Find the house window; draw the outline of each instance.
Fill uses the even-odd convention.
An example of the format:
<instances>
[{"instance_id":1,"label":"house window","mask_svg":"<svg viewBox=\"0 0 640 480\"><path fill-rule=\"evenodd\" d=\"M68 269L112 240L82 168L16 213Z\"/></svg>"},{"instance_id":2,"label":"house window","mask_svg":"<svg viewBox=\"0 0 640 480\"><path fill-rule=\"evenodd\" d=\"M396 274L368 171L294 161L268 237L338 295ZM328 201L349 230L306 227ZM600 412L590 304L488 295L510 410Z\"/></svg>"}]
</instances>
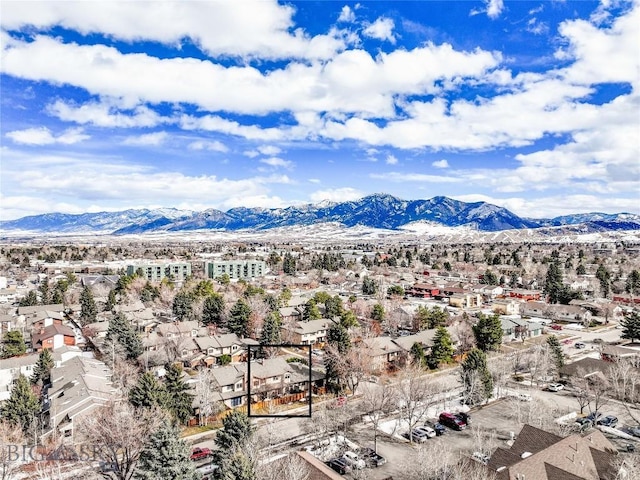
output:
<instances>
[{"instance_id":1,"label":"house window","mask_svg":"<svg viewBox=\"0 0 640 480\"><path fill-rule=\"evenodd\" d=\"M207 352L208 352L209 355L213 355L214 353L214 348L208 348Z\"/></svg>"},{"instance_id":2,"label":"house window","mask_svg":"<svg viewBox=\"0 0 640 480\"><path fill-rule=\"evenodd\" d=\"M232 351L236 351L238 348L238 346L236 345L232 345Z\"/></svg>"},{"instance_id":3,"label":"house window","mask_svg":"<svg viewBox=\"0 0 640 480\"><path fill-rule=\"evenodd\" d=\"M241 405L242 403L242 397L238 397L231 399L231 403L233 407L236 407Z\"/></svg>"}]
</instances>

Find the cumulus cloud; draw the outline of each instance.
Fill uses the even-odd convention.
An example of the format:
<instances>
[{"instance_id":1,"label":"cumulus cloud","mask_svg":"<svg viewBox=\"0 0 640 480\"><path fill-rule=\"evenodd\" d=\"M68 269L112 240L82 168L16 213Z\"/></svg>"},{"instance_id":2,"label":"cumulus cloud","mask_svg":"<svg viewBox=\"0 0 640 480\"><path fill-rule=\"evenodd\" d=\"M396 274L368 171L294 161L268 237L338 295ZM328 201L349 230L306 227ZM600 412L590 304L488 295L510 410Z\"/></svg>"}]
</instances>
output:
<instances>
[{"instance_id":1,"label":"cumulus cloud","mask_svg":"<svg viewBox=\"0 0 640 480\"><path fill-rule=\"evenodd\" d=\"M439 168L444 169L449 168L449 164L447 160L446 159L442 159L440 160L439 160L432 162L432 166L436 168Z\"/></svg>"},{"instance_id":2,"label":"cumulus cloud","mask_svg":"<svg viewBox=\"0 0 640 480\"><path fill-rule=\"evenodd\" d=\"M271 157L269 158L261 159L260 162L275 168L291 168L294 164L290 161L288 161L278 157Z\"/></svg>"},{"instance_id":3,"label":"cumulus cloud","mask_svg":"<svg viewBox=\"0 0 640 480\"><path fill-rule=\"evenodd\" d=\"M119 109L118 102L98 101L91 101L84 104L78 105L61 100L57 100L46 107L46 112L50 115L64 121L103 127L132 128L130 127L153 127L163 123L170 123L171 119L161 116L145 105L138 105L133 108Z\"/></svg>"},{"instance_id":4,"label":"cumulus cloud","mask_svg":"<svg viewBox=\"0 0 640 480\"><path fill-rule=\"evenodd\" d=\"M158 146L164 143L168 137L168 133L163 131L164 132L156 132L148 134L144 134L136 136L129 136L124 139L122 143L129 146Z\"/></svg>"},{"instance_id":5,"label":"cumulus cloud","mask_svg":"<svg viewBox=\"0 0 640 480\"><path fill-rule=\"evenodd\" d=\"M364 193L357 189L350 187L344 187L342 188L328 189L316 191L310 194L309 198L314 203L325 201L340 202L356 200L363 197Z\"/></svg>"},{"instance_id":6,"label":"cumulus cloud","mask_svg":"<svg viewBox=\"0 0 640 480\"><path fill-rule=\"evenodd\" d=\"M398 162L398 158L391 154L387 156L385 160L386 164L391 165L396 165Z\"/></svg>"},{"instance_id":7,"label":"cumulus cloud","mask_svg":"<svg viewBox=\"0 0 640 480\"><path fill-rule=\"evenodd\" d=\"M274 156L280 154L282 151L279 147L271 145L265 145L257 147L258 152L259 152L264 155L270 156Z\"/></svg>"},{"instance_id":8,"label":"cumulus cloud","mask_svg":"<svg viewBox=\"0 0 640 480\"><path fill-rule=\"evenodd\" d=\"M82 128L71 128L66 130L56 137L48 127L37 127L27 129L14 131L6 133L6 137L10 138L14 143L26 145L37 146L57 144L71 145L81 142L90 138L90 136L85 134Z\"/></svg>"},{"instance_id":9,"label":"cumulus cloud","mask_svg":"<svg viewBox=\"0 0 640 480\"><path fill-rule=\"evenodd\" d=\"M228 147L221 142L216 140L217 141L208 141L200 140L198 141L191 142L188 146L189 149L198 151L201 150L213 151L223 153L225 153L229 151Z\"/></svg>"},{"instance_id":10,"label":"cumulus cloud","mask_svg":"<svg viewBox=\"0 0 640 480\"><path fill-rule=\"evenodd\" d=\"M363 33L365 36L383 41L388 41L394 45L396 41L393 31L395 26L393 19L381 17L364 28Z\"/></svg>"},{"instance_id":11,"label":"cumulus cloud","mask_svg":"<svg viewBox=\"0 0 640 480\"><path fill-rule=\"evenodd\" d=\"M355 12L348 6L346 5L342 7L340 14L338 18L338 22L353 23L355 20Z\"/></svg>"}]
</instances>

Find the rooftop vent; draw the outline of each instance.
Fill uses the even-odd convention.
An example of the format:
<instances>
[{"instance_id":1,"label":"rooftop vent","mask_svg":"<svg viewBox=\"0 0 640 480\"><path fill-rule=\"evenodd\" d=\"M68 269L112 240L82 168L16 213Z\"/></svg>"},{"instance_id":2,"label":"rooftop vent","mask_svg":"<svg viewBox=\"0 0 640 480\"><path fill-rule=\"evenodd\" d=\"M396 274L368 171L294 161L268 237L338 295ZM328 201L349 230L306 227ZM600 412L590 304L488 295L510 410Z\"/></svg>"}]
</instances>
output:
<instances>
[{"instance_id":1,"label":"rooftop vent","mask_svg":"<svg viewBox=\"0 0 640 480\"><path fill-rule=\"evenodd\" d=\"M528 451L521 453L521 458L523 459L528 457L532 455L532 452L526 452Z\"/></svg>"}]
</instances>

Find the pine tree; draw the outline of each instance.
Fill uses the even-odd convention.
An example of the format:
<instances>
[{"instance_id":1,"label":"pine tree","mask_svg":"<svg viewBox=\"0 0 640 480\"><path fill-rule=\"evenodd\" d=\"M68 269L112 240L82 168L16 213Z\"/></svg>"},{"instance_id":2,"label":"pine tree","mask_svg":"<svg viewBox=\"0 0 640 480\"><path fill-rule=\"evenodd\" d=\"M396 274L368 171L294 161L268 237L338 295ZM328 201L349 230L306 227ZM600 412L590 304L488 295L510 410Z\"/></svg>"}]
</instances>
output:
<instances>
[{"instance_id":1,"label":"pine tree","mask_svg":"<svg viewBox=\"0 0 640 480\"><path fill-rule=\"evenodd\" d=\"M50 381L50 376L51 370L54 366L54 361L52 355L48 349L44 349L40 354L31 379L31 383L34 384L47 385Z\"/></svg>"},{"instance_id":2,"label":"pine tree","mask_svg":"<svg viewBox=\"0 0 640 480\"><path fill-rule=\"evenodd\" d=\"M117 302L115 289L111 289L109 292L108 297L107 303L106 303L104 311L108 312L113 311Z\"/></svg>"},{"instance_id":3,"label":"pine tree","mask_svg":"<svg viewBox=\"0 0 640 480\"><path fill-rule=\"evenodd\" d=\"M556 367L559 371L565 364L565 357L562 351L562 347L558 339L555 335L551 335L551 336L547 338L547 343L551 351L552 356L555 362Z\"/></svg>"},{"instance_id":4,"label":"pine tree","mask_svg":"<svg viewBox=\"0 0 640 480\"><path fill-rule=\"evenodd\" d=\"M552 261L549 265L545 279L544 291L548 297L550 303L558 303L560 300L560 294L564 285L563 282L563 276L558 261Z\"/></svg>"},{"instance_id":5,"label":"pine tree","mask_svg":"<svg viewBox=\"0 0 640 480\"><path fill-rule=\"evenodd\" d=\"M461 371L462 381L464 388L464 396L470 403L475 404L479 403L491 397L493 392L493 380L487 365L487 361L486 354L481 350L477 348L472 348L468 353L461 365Z\"/></svg>"},{"instance_id":6,"label":"pine tree","mask_svg":"<svg viewBox=\"0 0 640 480\"><path fill-rule=\"evenodd\" d=\"M230 312L227 327L230 331L243 338L247 336L248 334L249 321L252 310L245 300L239 299L234 305Z\"/></svg>"},{"instance_id":7,"label":"pine tree","mask_svg":"<svg viewBox=\"0 0 640 480\"><path fill-rule=\"evenodd\" d=\"M37 294L35 290L32 290L28 292L26 296L19 301L19 306L22 307L30 306L34 306L38 304L38 299Z\"/></svg>"},{"instance_id":8,"label":"pine tree","mask_svg":"<svg viewBox=\"0 0 640 480\"><path fill-rule=\"evenodd\" d=\"M281 343L280 329L281 323L276 313L270 312L266 317L263 326L260 338L260 343L264 345L272 345Z\"/></svg>"},{"instance_id":9,"label":"pine tree","mask_svg":"<svg viewBox=\"0 0 640 480\"><path fill-rule=\"evenodd\" d=\"M224 452L230 452L236 449L242 449L249 443L255 432L255 426L251 424L249 417L245 413L236 410L224 417L222 429L218 431L215 441L216 445Z\"/></svg>"},{"instance_id":10,"label":"pine tree","mask_svg":"<svg viewBox=\"0 0 640 480\"><path fill-rule=\"evenodd\" d=\"M141 355L143 351L142 341L127 318L121 313L117 313L110 321L105 340L116 341L126 350L126 359L134 359Z\"/></svg>"},{"instance_id":11,"label":"pine tree","mask_svg":"<svg viewBox=\"0 0 640 480\"><path fill-rule=\"evenodd\" d=\"M85 286L82 291L80 298L81 311L80 314L80 323L84 325L95 322L97 317L97 309L93 294L88 286Z\"/></svg>"},{"instance_id":12,"label":"pine tree","mask_svg":"<svg viewBox=\"0 0 640 480\"><path fill-rule=\"evenodd\" d=\"M50 289L49 282L48 278L44 278L38 288L40 295L40 300L41 304L46 305L50 304L51 300L51 294Z\"/></svg>"},{"instance_id":13,"label":"pine tree","mask_svg":"<svg viewBox=\"0 0 640 480\"><path fill-rule=\"evenodd\" d=\"M290 275L294 275L296 271L296 261L294 257L288 252L284 254L283 263L283 269L284 273Z\"/></svg>"},{"instance_id":14,"label":"pine tree","mask_svg":"<svg viewBox=\"0 0 640 480\"><path fill-rule=\"evenodd\" d=\"M607 268L600 264L596 272L596 278L599 280L602 293L602 295L606 298L609 294L611 287L611 274Z\"/></svg>"},{"instance_id":15,"label":"pine tree","mask_svg":"<svg viewBox=\"0 0 640 480\"><path fill-rule=\"evenodd\" d=\"M333 318L337 316L341 316L343 314L344 310L342 303L342 299L337 295L330 297L324 302L325 306L325 313L324 318Z\"/></svg>"},{"instance_id":16,"label":"pine tree","mask_svg":"<svg viewBox=\"0 0 640 480\"><path fill-rule=\"evenodd\" d=\"M0 405L0 417L14 426L19 427L26 433L34 423L37 414L40 410L40 404L38 398L33 392L29 381L24 375L20 375L17 379L11 392L10 398Z\"/></svg>"},{"instance_id":17,"label":"pine tree","mask_svg":"<svg viewBox=\"0 0 640 480\"><path fill-rule=\"evenodd\" d=\"M205 325L213 325L222 326L223 322L225 305L224 298L219 293L214 293L205 299L203 307L202 322Z\"/></svg>"},{"instance_id":18,"label":"pine tree","mask_svg":"<svg viewBox=\"0 0 640 480\"><path fill-rule=\"evenodd\" d=\"M636 340L640 340L640 314L636 311L634 311L626 316L619 322L623 328L621 338L625 339L629 339L633 342Z\"/></svg>"},{"instance_id":19,"label":"pine tree","mask_svg":"<svg viewBox=\"0 0 640 480\"><path fill-rule=\"evenodd\" d=\"M342 355L346 354L350 350L351 346L351 341L348 332L346 328L340 324L332 324L329 328L327 334L327 342L331 345L335 346L338 352Z\"/></svg>"},{"instance_id":20,"label":"pine tree","mask_svg":"<svg viewBox=\"0 0 640 480\"><path fill-rule=\"evenodd\" d=\"M172 311L179 321L183 321L187 320L192 317L193 313L193 298L191 294L185 291L180 291L175 295L172 306Z\"/></svg>"},{"instance_id":21,"label":"pine tree","mask_svg":"<svg viewBox=\"0 0 640 480\"><path fill-rule=\"evenodd\" d=\"M446 363L450 363L452 360L454 352L450 335L446 328L442 326L438 326L433 341L433 345L427 360L429 367L433 369L438 368L439 365Z\"/></svg>"},{"instance_id":22,"label":"pine tree","mask_svg":"<svg viewBox=\"0 0 640 480\"><path fill-rule=\"evenodd\" d=\"M176 426L164 421L160 426L149 438L140 455L136 471L133 476L134 480L199 480L201 476L195 465L190 459L190 450L185 441L180 438L180 433Z\"/></svg>"},{"instance_id":23,"label":"pine tree","mask_svg":"<svg viewBox=\"0 0 640 480\"><path fill-rule=\"evenodd\" d=\"M166 407L171 412L175 419L184 424L193 416L193 395L189 393L189 387L182 378L182 368L176 364L170 364L165 367L166 371L164 382L164 388L166 395Z\"/></svg>"},{"instance_id":24,"label":"pine tree","mask_svg":"<svg viewBox=\"0 0 640 480\"><path fill-rule=\"evenodd\" d=\"M22 333L18 330L12 330L5 333L3 337L2 346L2 358L8 358L25 354L26 352L26 345Z\"/></svg>"},{"instance_id":25,"label":"pine tree","mask_svg":"<svg viewBox=\"0 0 640 480\"><path fill-rule=\"evenodd\" d=\"M627 277L625 284L625 291L633 296L637 295L640 291L640 271L633 269Z\"/></svg>"},{"instance_id":26,"label":"pine tree","mask_svg":"<svg viewBox=\"0 0 640 480\"><path fill-rule=\"evenodd\" d=\"M302 314L302 320L305 321L314 320L322 318L321 314L314 299L310 299L305 305Z\"/></svg>"},{"instance_id":27,"label":"pine tree","mask_svg":"<svg viewBox=\"0 0 640 480\"><path fill-rule=\"evenodd\" d=\"M414 342L410 350L411 357L412 357L415 364L424 367L426 363L425 353L422 344L418 342Z\"/></svg>"},{"instance_id":28,"label":"pine tree","mask_svg":"<svg viewBox=\"0 0 640 480\"><path fill-rule=\"evenodd\" d=\"M374 295L377 291L377 286L376 282L372 279L366 276L364 277L363 278L362 289L362 293L365 295Z\"/></svg>"},{"instance_id":29,"label":"pine tree","mask_svg":"<svg viewBox=\"0 0 640 480\"><path fill-rule=\"evenodd\" d=\"M380 303L376 303L372 308L371 317L374 321L381 323L384 321L386 313L384 308Z\"/></svg>"},{"instance_id":30,"label":"pine tree","mask_svg":"<svg viewBox=\"0 0 640 480\"><path fill-rule=\"evenodd\" d=\"M498 314L488 316L481 314L480 315L478 322L472 327L478 348L484 352L498 350L502 342L503 333L501 320Z\"/></svg>"},{"instance_id":31,"label":"pine tree","mask_svg":"<svg viewBox=\"0 0 640 480\"><path fill-rule=\"evenodd\" d=\"M146 372L140 376L136 385L132 387L129 393L129 400L132 405L137 408L158 406L163 407L166 405L166 391L162 384L159 382L151 372Z\"/></svg>"}]
</instances>

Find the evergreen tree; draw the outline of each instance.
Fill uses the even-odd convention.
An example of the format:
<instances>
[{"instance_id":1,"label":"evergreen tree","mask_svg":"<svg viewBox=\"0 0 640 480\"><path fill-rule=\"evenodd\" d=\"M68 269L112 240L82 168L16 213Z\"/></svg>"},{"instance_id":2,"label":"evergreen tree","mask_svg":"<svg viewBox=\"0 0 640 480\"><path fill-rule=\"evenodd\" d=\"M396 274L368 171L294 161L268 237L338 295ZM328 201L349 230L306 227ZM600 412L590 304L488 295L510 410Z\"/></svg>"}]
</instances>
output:
<instances>
[{"instance_id":1,"label":"evergreen tree","mask_svg":"<svg viewBox=\"0 0 640 480\"><path fill-rule=\"evenodd\" d=\"M241 337L246 337L248 334L249 319L251 314L251 308L244 299L239 299L234 305L230 312L227 327L230 331Z\"/></svg>"},{"instance_id":2,"label":"evergreen tree","mask_svg":"<svg viewBox=\"0 0 640 480\"><path fill-rule=\"evenodd\" d=\"M487 316L482 314L481 313L478 322L472 327L478 348L484 352L498 350L502 342L503 332L500 316L497 314Z\"/></svg>"},{"instance_id":3,"label":"evergreen tree","mask_svg":"<svg viewBox=\"0 0 640 480\"><path fill-rule=\"evenodd\" d=\"M362 293L366 295L375 295L377 291L377 286L376 282L372 279L366 276L364 277L363 278L362 289Z\"/></svg>"},{"instance_id":4,"label":"evergreen tree","mask_svg":"<svg viewBox=\"0 0 640 480\"><path fill-rule=\"evenodd\" d=\"M477 348L473 348L468 353L461 365L461 371L462 381L464 388L464 398L468 400L471 404L477 404L491 397L493 392L493 380L487 365L486 354L481 350Z\"/></svg>"},{"instance_id":5,"label":"evergreen tree","mask_svg":"<svg viewBox=\"0 0 640 480\"><path fill-rule=\"evenodd\" d=\"M236 449L242 449L249 443L255 432L255 426L251 424L249 417L245 413L235 410L225 417L222 422L223 426L217 433L215 442L219 449L225 452L230 452Z\"/></svg>"},{"instance_id":6,"label":"evergreen tree","mask_svg":"<svg viewBox=\"0 0 640 480\"><path fill-rule=\"evenodd\" d=\"M560 299L560 294L564 285L563 282L563 276L558 261L550 262L545 279L544 290L548 297L550 303L559 303Z\"/></svg>"},{"instance_id":7,"label":"evergreen tree","mask_svg":"<svg viewBox=\"0 0 640 480\"><path fill-rule=\"evenodd\" d=\"M80 304L81 308L80 317L80 323L84 325L95 322L97 317L97 309L93 294L88 286L85 286L82 291L80 298Z\"/></svg>"},{"instance_id":8,"label":"evergreen tree","mask_svg":"<svg viewBox=\"0 0 640 480\"><path fill-rule=\"evenodd\" d=\"M302 314L302 320L305 321L314 320L322 318L322 316L318 308L316 300L313 298L306 302Z\"/></svg>"},{"instance_id":9,"label":"evergreen tree","mask_svg":"<svg viewBox=\"0 0 640 480\"><path fill-rule=\"evenodd\" d=\"M288 252L284 254L283 263L283 269L284 273L290 275L294 275L296 272L296 261L294 257Z\"/></svg>"},{"instance_id":10,"label":"evergreen tree","mask_svg":"<svg viewBox=\"0 0 640 480\"><path fill-rule=\"evenodd\" d=\"M611 287L611 274L607 268L600 264L596 272L596 278L599 280L602 293L602 295L606 298L609 294Z\"/></svg>"},{"instance_id":11,"label":"evergreen tree","mask_svg":"<svg viewBox=\"0 0 640 480\"><path fill-rule=\"evenodd\" d=\"M374 321L381 323L384 321L385 317L385 312L384 308L380 303L376 303L372 308L371 317Z\"/></svg>"},{"instance_id":12,"label":"evergreen tree","mask_svg":"<svg viewBox=\"0 0 640 480\"><path fill-rule=\"evenodd\" d=\"M111 289L109 292L108 297L107 303L106 303L104 311L109 312L113 311L117 302L115 289Z\"/></svg>"},{"instance_id":13,"label":"evergreen tree","mask_svg":"<svg viewBox=\"0 0 640 480\"><path fill-rule=\"evenodd\" d=\"M22 333L18 330L12 330L5 333L3 337L2 346L2 358L8 358L25 354L26 352L26 345Z\"/></svg>"},{"instance_id":14,"label":"evergreen tree","mask_svg":"<svg viewBox=\"0 0 640 480\"><path fill-rule=\"evenodd\" d=\"M17 379L11 392L10 398L0 405L0 416L2 420L6 421L12 425L21 428L25 434L34 423L37 414L40 410L40 404L38 398L33 392L29 381L24 375L20 375Z\"/></svg>"},{"instance_id":15,"label":"evergreen tree","mask_svg":"<svg viewBox=\"0 0 640 480\"><path fill-rule=\"evenodd\" d=\"M64 291L59 288L54 288L52 295L50 300L52 304L64 304Z\"/></svg>"},{"instance_id":16,"label":"evergreen tree","mask_svg":"<svg viewBox=\"0 0 640 480\"><path fill-rule=\"evenodd\" d=\"M619 322L623 328L621 338L625 339L629 339L633 342L636 340L640 340L640 314L638 311L634 311L626 316Z\"/></svg>"},{"instance_id":17,"label":"evergreen tree","mask_svg":"<svg viewBox=\"0 0 640 480\"><path fill-rule=\"evenodd\" d=\"M19 301L19 306L22 307L30 306L34 306L38 304L38 299L37 294L35 290L32 290L28 292L26 296Z\"/></svg>"},{"instance_id":18,"label":"evergreen tree","mask_svg":"<svg viewBox=\"0 0 640 480\"><path fill-rule=\"evenodd\" d=\"M265 318L260 338L260 343L264 345L272 345L281 343L280 328L281 322L276 313L270 312Z\"/></svg>"},{"instance_id":19,"label":"evergreen tree","mask_svg":"<svg viewBox=\"0 0 640 480\"><path fill-rule=\"evenodd\" d=\"M176 420L183 424L187 422L193 415L193 395L189 393L189 387L182 377L182 368L176 364L170 364L165 367L166 371L164 379L164 388L166 395L166 407L172 414Z\"/></svg>"},{"instance_id":20,"label":"evergreen tree","mask_svg":"<svg viewBox=\"0 0 640 480\"><path fill-rule=\"evenodd\" d=\"M562 347L556 335L552 335L547 338L547 343L549 347L557 369L559 370L561 368L565 365L565 357L562 351Z\"/></svg>"},{"instance_id":21,"label":"evergreen tree","mask_svg":"<svg viewBox=\"0 0 640 480\"><path fill-rule=\"evenodd\" d=\"M420 365L423 368L426 364L426 359L424 349L421 343L417 342L414 342L410 350L411 357L416 365Z\"/></svg>"},{"instance_id":22,"label":"evergreen tree","mask_svg":"<svg viewBox=\"0 0 640 480\"><path fill-rule=\"evenodd\" d=\"M54 366L54 361L52 355L48 349L44 349L40 354L31 379L31 384L36 384L45 385L50 383L50 376L51 370Z\"/></svg>"},{"instance_id":23,"label":"evergreen tree","mask_svg":"<svg viewBox=\"0 0 640 480\"><path fill-rule=\"evenodd\" d=\"M350 310L344 310L340 317L340 321L341 325L347 329L350 328L360 326L356 316L354 312Z\"/></svg>"},{"instance_id":24,"label":"evergreen tree","mask_svg":"<svg viewBox=\"0 0 640 480\"><path fill-rule=\"evenodd\" d=\"M180 433L176 426L164 421L160 426L148 439L140 455L136 471L133 477L134 480L199 480L201 476L194 463L190 459L190 450L185 441L180 438Z\"/></svg>"},{"instance_id":25,"label":"evergreen tree","mask_svg":"<svg viewBox=\"0 0 640 480\"><path fill-rule=\"evenodd\" d=\"M178 321L183 321L187 320L192 317L193 313L193 296L188 292L181 290L175 295L172 306L172 310L173 314L177 317Z\"/></svg>"},{"instance_id":26,"label":"evergreen tree","mask_svg":"<svg viewBox=\"0 0 640 480\"><path fill-rule=\"evenodd\" d=\"M627 277L625 284L625 291L633 296L637 295L640 291L640 272L634 268Z\"/></svg>"},{"instance_id":27,"label":"evergreen tree","mask_svg":"<svg viewBox=\"0 0 640 480\"><path fill-rule=\"evenodd\" d=\"M325 306L325 313L324 318L333 318L337 316L341 316L344 311L342 303L342 299L337 295L333 296L334 297L329 296L324 302Z\"/></svg>"},{"instance_id":28,"label":"evergreen tree","mask_svg":"<svg viewBox=\"0 0 640 480\"><path fill-rule=\"evenodd\" d=\"M205 325L215 325L220 326L223 324L225 305L224 298L218 293L214 293L207 297L206 298L203 305L202 322Z\"/></svg>"},{"instance_id":29,"label":"evergreen tree","mask_svg":"<svg viewBox=\"0 0 640 480\"><path fill-rule=\"evenodd\" d=\"M131 389L129 393L129 400L132 405L137 408L158 406L163 407L166 405L166 391L162 384L159 382L151 372L146 372L140 376L137 383Z\"/></svg>"},{"instance_id":30,"label":"evergreen tree","mask_svg":"<svg viewBox=\"0 0 640 480\"><path fill-rule=\"evenodd\" d=\"M44 278L38 288L40 295L40 300L41 304L46 305L50 304L51 300L51 292L48 278Z\"/></svg>"},{"instance_id":31,"label":"evergreen tree","mask_svg":"<svg viewBox=\"0 0 640 480\"><path fill-rule=\"evenodd\" d=\"M442 326L438 326L433 341L433 345L429 356L427 360L428 366L433 369L438 368L438 366L445 363L449 363L452 361L454 352L450 335L446 328Z\"/></svg>"},{"instance_id":32,"label":"evergreen tree","mask_svg":"<svg viewBox=\"0 0 640 480\"><path fill-rule=\"evenodd\" d=\"M351 341L348 332L346 328L340 324L332 324L329 328L327 334L327 342L331 345L335 346L339 353L342 355L346 354L351 348Z\"/></svg>"},{"instance_id":33,"label":"evergreen tree","mask_svg":"<svg viewBox=\"0 0 640 480\"><path fill-rule=\"evenodd\" d=\"M496 275L489 269L487 269L484 273L481 280L480 279L480 283L490 285L497 285L498 283L498 279Z\"/></svg>"},{"instance_id":34,"label":"evergreen tree","mask_svg":"<svg viewBox=\"0 0 640 480\"><path fill-rule=\"evenodd\" d=\"M117 313L110 321L106 336L106 340L115 341L119 343L125 350L127 359L134 359L141 355L143 351L142 341L127 318L121 313Z\"/></svg>"}]
</instances>

